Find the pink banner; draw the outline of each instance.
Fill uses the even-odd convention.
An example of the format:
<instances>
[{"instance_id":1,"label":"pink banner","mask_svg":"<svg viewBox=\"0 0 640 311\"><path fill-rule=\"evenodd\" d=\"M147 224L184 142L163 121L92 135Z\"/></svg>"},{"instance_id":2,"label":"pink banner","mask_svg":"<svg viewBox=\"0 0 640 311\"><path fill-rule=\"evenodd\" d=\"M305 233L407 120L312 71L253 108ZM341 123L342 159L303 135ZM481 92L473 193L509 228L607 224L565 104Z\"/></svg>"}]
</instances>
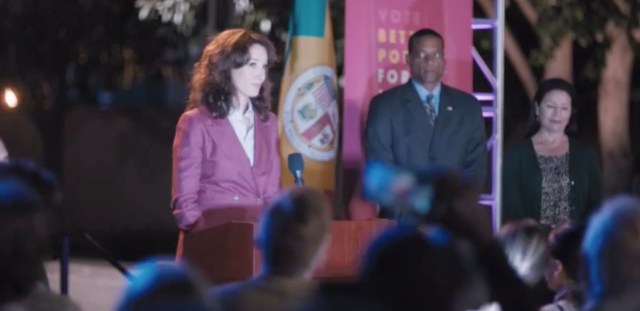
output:
<instances>
[{"instance_id":1,"label":"pink banner","mask_svg":"<svg viewBox=\"0 0 640 311\"><path fill-rule=\"evenodd\" d=\"M361 167L363 158L362 149L362 133L369 103L372 97L380 92L409 81L410 73L405 61L408 45L408 39L413 32L422 28L431 28L439 32L445 40L446 69L443 78L443 82L471 93L472 89L472 0L347 0L346 4L344 109L343 136L343 161L345 169Z\"/></svg>"}]
</instances>

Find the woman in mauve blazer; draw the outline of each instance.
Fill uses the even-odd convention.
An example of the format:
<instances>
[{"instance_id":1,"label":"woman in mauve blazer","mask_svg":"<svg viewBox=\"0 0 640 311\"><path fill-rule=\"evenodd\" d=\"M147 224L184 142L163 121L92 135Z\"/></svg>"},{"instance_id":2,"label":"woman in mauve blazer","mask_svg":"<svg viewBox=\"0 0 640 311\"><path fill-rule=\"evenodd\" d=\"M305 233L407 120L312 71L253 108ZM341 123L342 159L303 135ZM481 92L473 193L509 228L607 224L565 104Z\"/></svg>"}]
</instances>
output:
<instances>
[{"instance_id":1,"label":"woman in mauve blazer","mask_svg":"<svg viewBox=\"0 0 640 311\"><path fill-rule=\"evenodd\" d=\"M275 51L271 42L262 35L242 29L231 29L218 34L205 48L201 58L195 66L192 78L188 107L178 122L173 148L172 208L174 216L181 233L178 251L180 256L183 233L203 228L203 213L209 209L261 206L279 193L281 186L281 175L277 119L271 111L270 98L271 83L267 79L268 66L274 58Z\"/></svg>"}]
</instances>

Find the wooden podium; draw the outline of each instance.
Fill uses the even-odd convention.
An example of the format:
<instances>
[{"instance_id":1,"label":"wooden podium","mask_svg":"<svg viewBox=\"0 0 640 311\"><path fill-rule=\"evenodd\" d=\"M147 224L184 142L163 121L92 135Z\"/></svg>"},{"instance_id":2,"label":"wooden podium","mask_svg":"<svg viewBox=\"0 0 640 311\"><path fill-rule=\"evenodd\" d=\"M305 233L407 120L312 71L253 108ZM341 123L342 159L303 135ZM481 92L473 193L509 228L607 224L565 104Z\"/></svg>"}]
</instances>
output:
<instances>
[{"instance_id":1,"label":"wooden podium","mask_svg":"<svg viewBox=\"0 0 640 311\"><path fill-rule=\"evenodd\" d=\"M216 219L215 221L205 220L205 229L184 234L184 250L183 257L203 273L208 280L217 284L245 280L257 275L260 271L261 261L259 250L253 246L257 228L257 221L260 215L259 208L232 208L210 212L204 219ZM394 222L385 220L373 220L369 221L333 221L331 231L331 241L326 261L315 273L315 278L330 279L351 279L355 277L364 251L369 244L378 233L394 224Z\"/></svg>"}]
</instances>

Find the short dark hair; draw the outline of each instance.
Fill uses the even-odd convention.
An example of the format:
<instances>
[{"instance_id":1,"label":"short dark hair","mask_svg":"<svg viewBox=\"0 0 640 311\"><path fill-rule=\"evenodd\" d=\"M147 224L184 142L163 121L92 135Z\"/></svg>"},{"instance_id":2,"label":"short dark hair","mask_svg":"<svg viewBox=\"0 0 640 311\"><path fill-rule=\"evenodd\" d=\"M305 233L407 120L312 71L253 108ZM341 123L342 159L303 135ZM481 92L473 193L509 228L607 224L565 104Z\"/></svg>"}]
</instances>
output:
<instances>
[{"instance_id":1,"label":"short dark hair","mask_svg":"<svg viewBox=\"0 0 640 311\"><path fill-rule=\"evenodd\" d=\"M412 53L416 41L421 38L429 36L438 38L441 42L444 50L444 40L442 36L436 31L430 28L424 28L415 32L409 37L408 46L408 53Z\"/></svg>"},{"instance_id":2,"label":"short dark hair","mask_svg":"<svg viewBox=\"0 0 640 311\"><path fill-rule=\"evenodd\" d=\"M565 133L572 135L577 132L577 115L579 108L579 101L576 90L573 84L561 78L550 78L541 82L534 96L530 111L528 137L534 135L540 128L540 123L536 116L535 109L546 95L548 93L555 90L564 91L570 96L571 102L571 114L568 125L565 130Z\"/></svg>"},{"instance_id":3,"label":"short dark hair","mask_svg":"<svg viewBox=\"0 0 640 311\"><path fill-rule=\"evenodd\" d=\"M294 188L280 197L268 210L263 220L260 234L257 242L261 249L265 266L271 274L282 276L299 276L308 270L326 238L328 237L331 223L331 208L328 200L324 194L309 188Z\"/></svg>"},{"instance_id":4,"label":"short dark hair","mask_svg":"<svg viewBox=\"0 0 640 311\"><path fill-rule=\"evenodd\" d=\"M391 309L416 309L451 310L455 303L469 303L469 295L486 290L487 284L482 274L472 246L442 227L436 226L425 227L425 232L413 226L399 225L385 231L376 238L367 249L360 274L361 287L367 296L376 299Z\"/></svg>"},{"instance_id":5,"label":"short dark hair","mask_svg":"<svg viewBox=\"0 0 640 311\"><path fill-rule=\"evenodd\" d=\"M567 222L558 226L552 230L549 236L549 247L551 257L559 261L562 265L564 271L568 278L575 281L578 280L579 269L581 260L580 257L581 256L580 249L586 228L584 224L580 222Z\"/></svg>"},{"instance_id":6,"label":"short dark hair","mask_svg":"<svg viewBox=\"0 0 640 311\"><path fill-rule=\"evenodd\" d=\"M59 205L62 198L62 193L60 185L55 175L51 171L38 167L34 162L23 160L22 160L5 163L0 163L0 177L14 177L26 183L31 187L38 192L43 202L45 208L59 208Z\"/></svg>"}]
</instances>

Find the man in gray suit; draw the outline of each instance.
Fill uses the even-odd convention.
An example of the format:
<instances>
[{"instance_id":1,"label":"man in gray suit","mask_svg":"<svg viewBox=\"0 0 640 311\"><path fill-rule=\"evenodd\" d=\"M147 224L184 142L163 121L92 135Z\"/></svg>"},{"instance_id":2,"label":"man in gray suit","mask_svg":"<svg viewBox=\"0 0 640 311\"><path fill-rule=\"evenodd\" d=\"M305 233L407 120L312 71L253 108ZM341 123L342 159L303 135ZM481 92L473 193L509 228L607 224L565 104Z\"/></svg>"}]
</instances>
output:
<instances>
[{"instance_id":1,"label":"man in gray suit","mask_svg":"<svg viewBox=\"0 0 640 311\"><path fill-rule=\"evenodd\" d=\"M331 221L331 207L325 196L320 192L306 188L295 188L280 197L270 208L262 220L259 235L256 242L261 251L263 266L261 275L253 280L227 285L213 289L212 293L216 296L225 311L266 311L291 310L303 304L315 292L315 285L310 279L317 266L323 262L328 247Z\"/></svg>"},{"instance_id":2,"label":"man in gray suit","mask_svg":"<svg viewBox=\"0 0 640 311\"><path fill-rule=\"evenodd\" d=\"M484 181L486 170L485 128L480 104L475 97L470 94L443 84L441 78L445 68L444 40L439 33L431 29L420 29L409 37L408 52L405 59L410 68L412 79L406 83L383 92L371 100L365 131L365 153L367 161L383 161L405 169L420 170L432 165L437 165L461 170L464 175L477 181L479 185Z\"/></svg>"}]
</instances>

